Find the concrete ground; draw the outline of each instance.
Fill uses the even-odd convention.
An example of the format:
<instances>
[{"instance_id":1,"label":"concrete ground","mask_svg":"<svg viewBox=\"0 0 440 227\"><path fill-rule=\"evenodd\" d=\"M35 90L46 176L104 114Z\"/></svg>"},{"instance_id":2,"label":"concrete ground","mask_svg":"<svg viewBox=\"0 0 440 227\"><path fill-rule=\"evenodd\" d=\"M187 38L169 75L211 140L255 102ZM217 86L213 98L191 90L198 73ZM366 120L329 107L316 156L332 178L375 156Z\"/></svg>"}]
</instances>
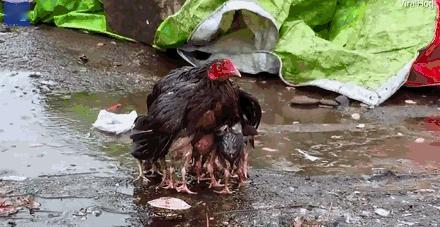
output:
<instances>
[{"instance_id":1,"label":"concrete ground","mask_svg":"<svg viewBox=\"0 0 440 227\"><path fill-rule=\"evenodd\" d=\"M237 82L246 90L256 95L262 104L264 112L256 149L250 153L250 182L230 196L216 195L204 184L193 186L198 195L183 195L132 182L136 165L130 154L130 141L127 136L112 136L90 129L98 111L116 103L122 103L124 113L134 109L140 113L145 111L145 98L153 83L171 69L186 64L180 60L158 52L142 44L124 42L88 33L45 26L7 30L0 26L0 104L1 108L0 137L0 199L31 196L41 205L39 209L22 209L18 213L0 217L0 226L207 226L301 226L363 226L438 226L440 214L440 125L440 89L401 90L381 107L371 109L355 102L346 107L330 108L295 106L290 105L291 99L306 95L310 97L332 99L338 95L312 88L294 89L285 87L279 80L268 75L250 76ZM177 213L152 210L146 202L161 196L170 196L183 199L193 207L187 211Z\"/></svg>"}]
</instances>

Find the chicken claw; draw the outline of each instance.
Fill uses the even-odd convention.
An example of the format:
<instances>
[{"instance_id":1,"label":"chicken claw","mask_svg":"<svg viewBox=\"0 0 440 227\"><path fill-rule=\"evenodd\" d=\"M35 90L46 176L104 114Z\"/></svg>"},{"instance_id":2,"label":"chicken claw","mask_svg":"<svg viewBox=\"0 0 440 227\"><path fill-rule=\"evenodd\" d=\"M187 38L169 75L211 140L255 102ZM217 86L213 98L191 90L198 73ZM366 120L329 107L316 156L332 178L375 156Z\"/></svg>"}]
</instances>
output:
<instances>
[{"instance_id":1,"label":"chicken claw","mask_svg":"<svg viewBox=\"0 0 440 227\"><path fill-rule=\"evenodd\" d=\"M138 167L139 173L138 177L137 177L132 181L135 182L141 180L145 183L149 183L151 181L146 177L145 177L143 169L143 162L141 160L137 160Z\"/></svg>"},{"instance_id":2,"label":"chicken claw","mask_svg":"<svg viewBox=\"0 0 440 227\"><path fill-rule=\"evenodd\" d=\"M215 193L222 194L232 194L233 192L229 190L229 188L225 186L223 190L219 191L214 191Z\"/></svg>"},{"instance_id":3,"label":"chicken claw","mask_svg":"<svg viewBox=\"0 0 440 227\"><path fill-rule=\"evenodd\" d=\"M229 180L229 179L231 175L228 169L229 168L229 164L224 170L224 189L220 191L213 191L220 194L232 194L232 191L230 191L228 186Z\"/></svg>"},{"instance_id":4,"label":"chicken claw","mask_svg":"<svg viewBox=\"0 0 440 227\"><path fill-rule=\"evenodd\" d=\"M176 186L176 191L180 193L180 192L184 192L188 194L198 194L195 192L191 191L188 187L186 182L182 182L182 185L177 187Z\"/></svg>"}]
</instances>

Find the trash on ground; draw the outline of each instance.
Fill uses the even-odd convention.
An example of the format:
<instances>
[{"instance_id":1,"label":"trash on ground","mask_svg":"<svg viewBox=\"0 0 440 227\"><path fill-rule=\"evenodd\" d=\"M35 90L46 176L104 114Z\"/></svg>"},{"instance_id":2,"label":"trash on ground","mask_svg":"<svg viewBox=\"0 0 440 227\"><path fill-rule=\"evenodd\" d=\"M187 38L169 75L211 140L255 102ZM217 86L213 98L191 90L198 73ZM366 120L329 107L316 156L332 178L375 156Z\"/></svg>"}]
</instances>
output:
<instances>
[{"instance_id":1,"label":"trash on ground","mask_svg":"<svg viewBox=\"0 0 440 227\"><path fill-rule=\"evenodd\" d=\"M277 149L270 148L266 147L263 147L262 150L270 152L276 152L280 150Z\"/></svg>"},{"instance_id":2,"label":"trash on ground","mask_svg":"<svg viewBox=\"0 0 440 227\"><path fill-rule=\"evenodd\" d=\"M355 127L358 128L365 128L365 124L359 124Z\"/></svg>"},{"instance_id":3,"label":"trash on ground","mask_svg":"<svg viewBox=\"0 0 440 227\"><path fill-rule=\"evenodd\" d=\"M106 110L101 110L98 115L97 120L93 123L93 127L101 131L108 132L108 133L121 134L127 132L132 129L134 120L137 118L137 112L133 110L133 111L128 114L118 114L109 112Z\"/></svg>"},{"instance_id":4,"label":"trash on ground","mask_svg":"<svg viewBox=\"0 0 440 227\"><path fill-rule=\"evenodd\" d=\"M405 103L408 104L412 104L413 105L418 103L412 100L405 100Z\"/></svg>"},{"instance_id":5,"label":"trash on ground","mask_svg":"<svg viewBox=\"0 0 440 227\"><path fill-rule=\"evenodd\" d=\"M315 161L320 159L321 158L317 157L307 154L306 151L304 151L300 149L294 149L296 150L300 153L304 155L305 159L307 159L311 161Z\"/></svg>"},{"instance_id":6,"label":"trash on ground","mask_svg":"<svg viewBox=\"0 0 440 227\"><path fill-rule=\"evenodd\" d=\"M358 113L354 113L351 115L352 119L356 120L360 120L360 114Z\"/></svg>"},{"instance_id":7,"label":"trash on ground","mask_svg":"<svg viewBox=\"0 0 440 227\"><path fill-rule=\"evenodd\" d=\"M385 217L389 216L390 212L390 211L380 208L376 208L378 209L375 209L375 213L378 215L383 216L381 217Z\"/></svg>"},{"instance_id":8,"label":"trash on ground","mask_svg":"<svg viewBox=\"0 0 440 227\"><path fill-rule=\"evenodd\" d=\"M172 210L185 210L191 208L191 206L184 201L180 199L171 197L160 197L160 198L149 201L148 204L154 207Z\"/></svg>"},{"instance_id":9,"label":"trash on ground","mask_svg":"<svg viewBox=\"0 0 440 227\"><path fill-rule=\"evenodd\" d=\"M0 180L7 181L23 181L27 179L27 177L21 176L2 176L1 178L0 176Z\"/></svg>"},{"instance_id":10,"label":"trash on ground","mask_svg":"<svg viewBox=\"0 0 440 227\"><path fill-rule=\"evenodd\" d=\"M418 144L423 143L425 142L425 139L423 138L417 138L415 141L415 143L420 143Z\"/></svg>"}]
</instances>

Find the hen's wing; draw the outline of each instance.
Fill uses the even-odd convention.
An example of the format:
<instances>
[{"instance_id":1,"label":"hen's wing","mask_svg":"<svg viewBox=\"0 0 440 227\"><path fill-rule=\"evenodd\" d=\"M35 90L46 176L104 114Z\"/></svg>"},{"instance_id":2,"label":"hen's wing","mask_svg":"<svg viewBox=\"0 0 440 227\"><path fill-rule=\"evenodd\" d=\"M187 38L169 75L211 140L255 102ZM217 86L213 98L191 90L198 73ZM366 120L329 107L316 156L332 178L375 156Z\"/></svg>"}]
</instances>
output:
<instances>
[{"instance_id":1,"label":"hen's wing","mask_svg":"<svg viewBox=\"0 0 440 227\"><path fill-rule=\"evenodd\" d=\"M249 124L255 128L256 129L257 129L260 123L262 115L262 112L261 107L258 101L255 97L248 93L240 89L239 92L239 106L241 113L243 119L244 117L245 124Z\"/></svg>"},{"instance_id":2,"label":"hen's wing","mask_svg":"<svg viewBox=\"0 0 440 227\"><path fill-rule=\"evenodd\" d=\"M191 73L191 72L194 67L189 66L185 66L180 68L171 71L164 77L159 80L153 87L152 91L147 97L147 105L148 111L151 107L152 103L156 100L159 95L171 89L175 84L183 82L183 80L188 79L190 80L195 75Z\"/></svg>"},{"instance_id":3,"label":"hen's wing","mask_svg":"<svg viewBox=\"0 0 440 227\"><path fill-rule=\"evenodd\" d=\"M132 152L133 156L139 159L151 159L155 160L166 155L172 143L184 126L184 120L186 108L188 102L196 91L200 79L198 76L186 75L193 70L190 69L189 71L185 70L180 74L176 71L163 79L154 87L152 93L147 97L148 115L136 118L134 129L142 131L133 134L131 137L134 144L134 148Z\"/></svg>"}]
</instances>

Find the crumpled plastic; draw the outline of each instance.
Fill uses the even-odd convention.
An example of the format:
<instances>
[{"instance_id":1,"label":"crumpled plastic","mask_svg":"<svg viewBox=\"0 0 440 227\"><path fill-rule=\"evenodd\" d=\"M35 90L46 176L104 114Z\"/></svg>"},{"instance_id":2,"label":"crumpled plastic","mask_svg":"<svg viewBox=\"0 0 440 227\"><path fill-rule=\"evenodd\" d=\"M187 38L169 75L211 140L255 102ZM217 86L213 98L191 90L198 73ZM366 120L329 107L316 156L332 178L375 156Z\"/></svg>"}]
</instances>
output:
<instances>
[{"instance_id":1,"label":"crumpled plastic","mask_svg":"<svg viewBox=\"0 0 440 227\"><path fill-rule=\"evenodd\" d=\"M92 126L98 130L101 131L118 135L129 131L133 128L134 122L137 117L137 112L133 110L133 111L127 114L118 114L106 111L107 110L101 110L98 115L97 119L93 124Z\"/></svg>"},{"instance_id":2,"label":"crumpled plastic","mask_svg":"<svg viewBox=\"0 0 440 227\"><path fill-rule=\"evenodd\" d=\"M161 49L177 48L181 51L180 55L191 64L198 65L207 58L230 57L241 71L250 73L261 72L277 73L286 84L297 86L315 86L338 93L373 106L379 105L396 92L406 81L410 68L420 49L425 48L434 38L436 9L435 4L431 5L429 0L415 1L415 6L405 3L410 1L395 0L379 1L337 0L253 0L187 0L179 12L167 18L159 27L156 33L154 46ZM265 20L255 20L256 15ZM268 67L276 65L278 70ZM427 4L418 5L423 1Z\"/></svg>"}]
</instances>

